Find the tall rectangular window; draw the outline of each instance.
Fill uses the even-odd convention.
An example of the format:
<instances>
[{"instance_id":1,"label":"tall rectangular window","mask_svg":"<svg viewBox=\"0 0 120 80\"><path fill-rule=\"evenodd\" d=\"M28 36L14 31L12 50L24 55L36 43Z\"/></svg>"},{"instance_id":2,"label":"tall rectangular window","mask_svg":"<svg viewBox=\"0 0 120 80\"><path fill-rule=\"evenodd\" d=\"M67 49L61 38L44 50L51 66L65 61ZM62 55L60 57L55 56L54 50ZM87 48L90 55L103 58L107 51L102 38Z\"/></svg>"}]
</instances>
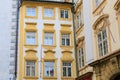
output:
<instances>
[{"instance_id":1,"label":"tall rectangular window","mask_svg":"<svg viewBox=\"0 0 120 80\"><path fill-rule=\"evenodd\" d=\"M26 16L36 16L36 8L34 7L27 7L26 10Z\"/></svg>"},{"instance_id":2,"label":"tall rectangular window","mask_svg":"<svg viewBox=\"0 0 120 80\"><path fill-rule=\"evenodd\" d=\"M36 32L26 32L26 44L33 45L37 44L36 43Z\"/></svg>"},{"instance_id":3,"label":"tall rectangular window","mask_svg":"<svg viewBox=\"0 0 120 80\"><path fill-rule=\"evenodd\" d=\"M70 34L62 34L62 45L65 46L70 46Z\"/></svg>"},{"instance_id":4,"label":"tall rectangular window","mask_svg":"<svg viewBox=\"0 0 120 80\"><path fill-rule=\"evenodd\" d=\"M79 56L78 56L80 67L81 69L84 65L84 55L83 48L80 48L78 52L79 52Z\"/></svg>"},{"instance_id":5,"label":"tall rectangular window","mask_svg":"<svg viewBox=\"0 0 120 80\"><path fill-rule=\"evenodd\" d=\"M77 24L78 28L81 27L82 23L82 12L80 10L80 12L77 16Z\"/></svg>"},{"instance_id":6,"label":"tall rectangular window","mask_svg":"<svg viewBox=\"0 0 120 80\"><path fill-rule=\"evenodd\" d=\"M95 6L98 7L101 3L103 0L95 0Z\"/></svg>"},{"instance_id":7,"label":"tall rectangular window","mask_svg":"<svg viewBox=\"0 0 120 80\"><path fill-rule=\"evenodd\" d=\"M26 64L26 76L35 76L35 61L27 61Z\"/></svg>"},{"instance_id":8,"label":"tall rectangular window","mask_svg":"<svg viewBox=\"0 0 120 80\"><path fill-rule=\"evenodd\" d=\"M44 11L44 17L48 17L52 18L54 16L54 12L53 9L49 8L45 8Z\"/></svg>"},{"instance_id":9,"label":"tall rectangular window","mask_svg":"<svg viewBox=\"0 0 120 80\"><path fill-rule=\"evenodd\" d=\"M69 18L69 11L67 10L61 10L60 13L61 18Z\"/></svg>"},{"instance_id":10,"label":"tall rectangular window","mask_svg":"<svg viewBox=\"0 0 120 80\"><path fill-rule=\"evenodd\" d=\"M103 29L98 35L98 43L99 55L100 57L106 55L108 52L108 47L107 34L106 29Z\"/></svg>"},{"instance_id":11,"label":"tall rectangular window","mask_svg":"<svg viewBox=\"0 0 120 80\"><path fill-rule=\"evenodd\" d=\"M53 41L54 36L53 33L47 32L44 34L44 45L54 45L54 39Z\"/></svg>"},{"instance_id":12,"label":"tall rectangular window","mask_svg":"<svg viewBox=\"0 0 120 80\"><path fill-rule=\"evenodd\" d=\"M72 72L70 71L72 70L71 67L71 62L63 62L62 66L63 64L63 71L62 69L63 73L63 77L71 77Z\"/></svg>"},{"instance_id":13,"label":"tall rectangular window","mask_svg":"<svg viewBox=\"0 0 120 80\"><path fill-rule=\"evenodd\" d=\"M44 75L49 77L54 76L54 62L45 62L44 65Z\"/></svg>"}]
</instances>

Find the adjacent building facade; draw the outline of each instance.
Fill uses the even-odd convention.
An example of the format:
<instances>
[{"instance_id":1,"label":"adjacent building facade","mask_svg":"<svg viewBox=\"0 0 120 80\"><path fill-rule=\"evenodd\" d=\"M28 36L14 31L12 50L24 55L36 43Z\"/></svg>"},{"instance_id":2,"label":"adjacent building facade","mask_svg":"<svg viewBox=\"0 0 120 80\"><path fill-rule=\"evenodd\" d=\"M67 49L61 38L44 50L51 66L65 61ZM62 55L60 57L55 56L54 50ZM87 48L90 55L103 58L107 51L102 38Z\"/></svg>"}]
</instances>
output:
<instances>
[{"instance_id":1,"label":"adjacent building facade","mask_svg":"<svg viewBox=\"0 0 120 80\"><path fill-rule=\"evenodd\" d=\"M0 80L14 80L15 76L15 63L16 47L16 36L17 20L17 13L18 15L17 8L18 6L17 5L18 1L16 0L4 0L0 2L0 29L1 27L0 34L0 53L1 51L0 56L0 64L1 62L0 69Z\"/></svg>"},{"instance_id":2,"label":"adjacent building facade","mask_svg":"<svg viewBox=\"0 0 120 80\"><path fill-rule=\"evenodd\" d=\"M76 56L77 60L76 63L77 69L76 69L78 73L77 74L77 78L75 79L80 80L94 80L93 73L93 68L88 65L94 58L93 59L92 42L92 36L91 32L92 34L91 27L90 12L91 8L89 7L90 5L89 3L92 1L88 0L75 0L74 15L75 30L76 42L76 51L77 49L76 53L77 57Z\"/></svg>"},{"instance_id":3,"label":"adjacent building facade","mask_svg":"<svg viewBox=\"0 0 120 80\"><path fill-rule=\"evenodd\" d=\"M72 1L68 0L38 0L22 0L21 6L20 9L19 35L18 60L18 69L17 80L75 80L76 76L75 56L74 49L73 28L72 5Z\"/></svg>"},{"instance_id":4,"label":"adjacent building facade","mask_svg":"<svg viewBox=\"0 0 120 80\"><path fill-rule=\"evenodd\" d=\"M120 54L120 0L77 0L75 3L75 13L76 39L77 45L76 43L77 48L78 60L77 59L78 66L78 70L76 71L80 72L78 74L77 80L118 80L120 79L119 75L120 76ZM90 47L91 51L89 49ZM90 44L92 45L87 45ZM89 61L91 62L88 62Z\"/></svg>"}]
</instances>

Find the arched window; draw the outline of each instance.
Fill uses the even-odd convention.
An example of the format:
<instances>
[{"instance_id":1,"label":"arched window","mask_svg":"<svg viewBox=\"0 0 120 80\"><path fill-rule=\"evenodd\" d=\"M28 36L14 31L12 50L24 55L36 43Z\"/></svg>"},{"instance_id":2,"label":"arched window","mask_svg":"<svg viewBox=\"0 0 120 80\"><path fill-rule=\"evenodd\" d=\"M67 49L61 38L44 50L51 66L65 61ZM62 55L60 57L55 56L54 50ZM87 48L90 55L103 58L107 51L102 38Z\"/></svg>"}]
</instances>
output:
<instances>
[{"instance_id":1,"label":"arched window","mask_svg":"<svg viewBox=\"0 0 120 80\"><path fill-rule=\"evenodd\" d=\"M93 26L93 28L95 32L97 47L97 49L99 57L101 57L107 54L108 54L108 48L109 50L108 45L109 45L108 42L108 29L109 25L108 20L108 16L109 15L105 14L101 16L96 20L96 21Z\"/></svg>"}]
</instances>

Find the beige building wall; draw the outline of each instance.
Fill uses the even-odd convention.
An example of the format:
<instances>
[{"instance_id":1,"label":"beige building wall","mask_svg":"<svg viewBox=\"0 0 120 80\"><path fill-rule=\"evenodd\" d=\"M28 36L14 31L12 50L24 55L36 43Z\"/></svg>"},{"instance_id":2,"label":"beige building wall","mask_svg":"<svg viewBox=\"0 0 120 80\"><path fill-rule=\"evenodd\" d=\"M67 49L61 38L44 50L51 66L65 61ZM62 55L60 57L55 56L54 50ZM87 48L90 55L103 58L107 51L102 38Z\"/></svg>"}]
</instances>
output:
<instances>
[{"instance_id":1,"label":"beige building wall","mask_svg":"<svg viewBox=\"0 0 120 80\"><path fill-rule=\"evenodd\" d=\"M83 79L82 80L86 79L85 78L86 75L87 77L89 70L94 73L92 75L92 80L100 80L100 79L104 80L117 79L118 77L115 78L115 76L113 78L113 74L114 75L119 76L120 72L119 74L120 70L118 68L119 63L119 59L118 55L120 54L120 7L120 1L118 0L90 0L90 3L88 5L84 5L84 4L88 4L83 0L76 0L75 13L76 16L78 12L81 8L80 6L83 5L80 2L84 2L83 6L83 14L84 26L77 30L76 28L76 32L77 50L82 46L80 42L84 41L84 43L84 44L89 43L91 42L86 40L85 40L88 36L85 34L86 30L85 32L86 25L90 23L90 26L87 28L90 28L92 33L91 35L92 41L92 45L90 49L92 49L92 52L94 59L89 64L89 66L84 65L82 68L78 67L79 74L77 79L79 80ZM102 32L105 28L106 29L107 37L107 41L108 51L107 53L102 55L101 57L99 54L99 50L98 43L99 45L98 38L98 34ZM85 61L87 57L92 57L85 54L91 54L91 52L86 53L85 51L84 58ZM87 19L86 15L88 16L89 14L90 22L88 18L89 23L85 23ZM90 8L90 13L86 14L86 10L89 10ZM101 2L96 5L95 2L96 1L101 1ZM82 35L84 38L84 40L83 39L79 39ZM86 50L88 46L84 46L85 50L86 51L88 50ZM79 65L80 64L78 58L78 65ZM89 8L87 7L85 6L89 6ZM116 63L112 63L112 62L114 62ZM112 64L113 64L115 65L113 66ZM106 74L106 75L104 74L105 72ZM75 22L77 22L76 20ZM90 35L89 33L88 35ZM93 67L93 71L92 69ZM111 74L110 72L111 70Z\"/></svg>"},{"instance_id":2,"label":"beige building wall","mask_svg":"<svg viewBox=\"0 0 120 80\"><path fill-rule=\"evenodd\" d=\"M109 24L107 27L108 39L109 43L108 41L109 49L109 54L110 54L115 51L119 49L120 48L119 44L120 46L119 39L120 41L119 33L118 20L116 15L116 11L114 10L114 6L116 2L116 0L108 1L110 0L103 0L103 1L100 6L99 5L96 9L94 6L92 1L91 4L93 6L91 12L92 13L91 16L92 26L93 28L95 23L101 16L106 15L108 16L108 22L109 20L108 24ZM92 35L93 39L93 46L94 56L95 54L94 58L97 59L99 58L97 53L98 53L96 38L97 37L94 29L92 29L92 31L93 37Z\"/></svg>"}]
</instances>

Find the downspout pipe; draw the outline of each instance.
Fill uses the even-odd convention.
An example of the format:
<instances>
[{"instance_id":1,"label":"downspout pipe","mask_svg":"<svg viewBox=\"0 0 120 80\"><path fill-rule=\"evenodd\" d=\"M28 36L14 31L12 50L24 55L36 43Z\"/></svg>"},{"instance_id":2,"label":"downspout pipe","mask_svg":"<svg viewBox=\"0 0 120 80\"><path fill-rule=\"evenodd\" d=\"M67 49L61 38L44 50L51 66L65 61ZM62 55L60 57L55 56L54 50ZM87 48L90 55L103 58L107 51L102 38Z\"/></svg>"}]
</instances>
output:
<instances>
[{"instance_id":1,"label":"downspout pipe","mask_svg":"<svg viewBox=\"0 0 120 80\"><path fill-rule=\"evenodd\" d=\"M76 40L76 32L75 21L74 17L75 13L75 7L74 0L72 0L72 14L73 22L73 26L74 38L74 48L75 54L76 66L76 75L78 78L78 64L77 53Z\"/></svg>"},{"instance_id":2,"label":"downspout pipe","mask_svg":"<svg viewBox=\"0 0 120 80\"><path fill-rule=\"evenodd\" d=\"M19 0L17 0L17 10L16 21L17 19L16 24L16 37L15 50L15 73L14 71L15 80L17 80L17 69L18 63L17 65L18 57L18 40L19 36L18 38L19 30L19 2L22 2Z\"/></svg>"}]
</instances>

